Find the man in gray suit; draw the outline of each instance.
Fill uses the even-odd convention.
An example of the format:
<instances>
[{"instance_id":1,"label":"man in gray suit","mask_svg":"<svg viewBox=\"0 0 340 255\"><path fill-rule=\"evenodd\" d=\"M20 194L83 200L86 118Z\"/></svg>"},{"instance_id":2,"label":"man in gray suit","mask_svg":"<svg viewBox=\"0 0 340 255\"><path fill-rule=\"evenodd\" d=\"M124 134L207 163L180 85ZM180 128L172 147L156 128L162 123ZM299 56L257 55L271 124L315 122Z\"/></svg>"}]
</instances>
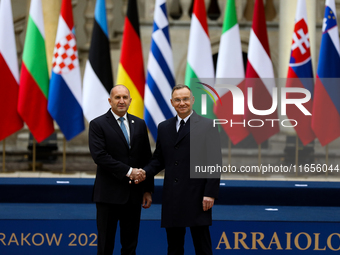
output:
<instances>
[{"instance_id":1,"label":"man in gray suit","mask_svg":"<svg viewBox=\"0 0 340 255\"><path fill-rule=\"evenodd\" d=\"M189 171L195 171L194 166L221 166L222 162L219 133L217 127L213 127L213 120L199 116L192 108L195 100L189 87L182 85L176 85L173 89L171 103L177 113L176 117L167 120L159 124L156 148L151 161L144 169L146 172L146 180L151 178L165 168L164 181L162 199L162 213L161 226L166 228L168 244L168 255L184 255L184 239L186 227L190 227L192 237L196 254L203 254L212 255L212 248L209 227L212 223L212 208L215 200L218 196L220 179L218 174L216 178L208 178L206 174L192 178Z\"/></svg>"}]
</instances>

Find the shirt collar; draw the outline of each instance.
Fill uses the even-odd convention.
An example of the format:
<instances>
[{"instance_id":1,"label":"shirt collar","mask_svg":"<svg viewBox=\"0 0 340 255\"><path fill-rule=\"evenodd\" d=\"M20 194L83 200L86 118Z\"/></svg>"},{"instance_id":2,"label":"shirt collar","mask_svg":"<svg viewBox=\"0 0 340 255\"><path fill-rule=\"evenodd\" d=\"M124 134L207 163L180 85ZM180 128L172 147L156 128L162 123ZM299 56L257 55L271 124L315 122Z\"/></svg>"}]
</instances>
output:
<instances>
[{"instance_id":1,"label":"shirt collar","mask_svg":"<svg viewBox=\"0 0 340 255\"><path fill-rule=\"evenodd\" d=\"M191 111L191 112L187 117L183 119L185 123L187 122L190 117L193 113L193 111ZM180 123L181 119L182 120L177 114L177 123Z\"/></svg>"},{"instance_id":2,"label":"shirt collar","mask_svg":"<svg viewBox=\"0 0 340 255\"><path fill-rule=\"evenodd\" d=\"M111 108L111 112L117 121L119 119L120 117L121 116L119 116L112 111L112 110ZM124 117L125 120L127 120L127 113L125 113L122 117Z\"/></svg>"}]
</instances>

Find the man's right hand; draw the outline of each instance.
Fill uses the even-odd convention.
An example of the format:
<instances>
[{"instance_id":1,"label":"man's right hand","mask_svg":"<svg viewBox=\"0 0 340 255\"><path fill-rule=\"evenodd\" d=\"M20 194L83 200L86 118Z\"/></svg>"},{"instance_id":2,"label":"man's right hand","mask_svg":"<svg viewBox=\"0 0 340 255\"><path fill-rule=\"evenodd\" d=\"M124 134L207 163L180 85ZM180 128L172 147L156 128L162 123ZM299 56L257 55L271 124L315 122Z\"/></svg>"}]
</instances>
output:
<instances>
[{"instance_id":1,"label":"man's right hand","mask_svg":"<svg viewBox=\"0 0 340 255\"><path fill-rule=\"evenodd\" d=\"M133 168L131 173L129 177L131 181L130 180L130 184L132 180L133 182L134 180L135 184L137 184L145 180L146 176L146 172L142 169Z\"/></svg>"}]
</instances>

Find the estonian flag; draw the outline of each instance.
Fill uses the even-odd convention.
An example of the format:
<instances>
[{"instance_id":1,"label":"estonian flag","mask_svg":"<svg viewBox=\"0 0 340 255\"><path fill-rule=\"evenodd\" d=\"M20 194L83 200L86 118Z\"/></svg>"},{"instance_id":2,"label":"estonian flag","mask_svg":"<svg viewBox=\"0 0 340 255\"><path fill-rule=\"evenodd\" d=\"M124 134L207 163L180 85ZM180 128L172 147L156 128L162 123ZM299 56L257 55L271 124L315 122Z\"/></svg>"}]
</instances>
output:
<instances>
[{"instance_id":1,"label":"estonian flag","mask_svg":"<svg viewBox=\"0 0 340 255\"><path fill-rule=\"evenodd\" d=\"M85 117L89 122L93 119L103 114L108 110L110 106L108 102L109 94L113 86L113 80L111 64L108 31L106 15L105 0L97 0L95 10L95 16L91 44L89 52L89 57L86 64L83 82L83 109Z\"/></svg>"}]
</instances>

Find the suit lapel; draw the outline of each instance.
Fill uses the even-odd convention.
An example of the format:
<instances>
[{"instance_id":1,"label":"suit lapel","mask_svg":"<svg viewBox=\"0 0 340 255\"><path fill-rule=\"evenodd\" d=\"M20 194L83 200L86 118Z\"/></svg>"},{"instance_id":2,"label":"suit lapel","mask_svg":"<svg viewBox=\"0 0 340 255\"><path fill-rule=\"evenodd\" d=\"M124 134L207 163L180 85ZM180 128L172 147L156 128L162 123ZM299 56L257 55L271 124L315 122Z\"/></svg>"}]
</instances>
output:
<instances>
[{"instance_id":1,"label":"suit lapel","mask_svg":"<svg viewBox=\"0 0 340 255\"><path fill-rule=\"evenodd\" d=\"M115 119L111 111L112 110L109 110L106 115L107 121L108 121L110 125L113 129L118 135L122 140L126 146L128 146L127 142L123 133L119 125L118 124L117 120Z\"/></svg>"},{"instance_id":2,"label":"suit lapel","mask_svg":"<svg viewBox=\"0 0 340 255\"><path fill-rule=\"evenodd\" d=\"M130 147L132 147L134 141L133 137L135 129L135 124L133 123L135 123L132 115L128 114L127 115L127 119L129 124L130 134Z\"/></svg>"},{"instance_id":3,"label":"suit lapel","mask_svg":"<svg viewBox=\"0 0 340 255\"><path fill-rule=\"evenodd\" d=\"M196 126L197 128L197 122L199 122L199 118L195 111L193 111L193 113L188 120L183 128L183 129L177 137L176 142L175 144L179 143L185 136L190 135L190 133ZM175 120L177 120L177 117L175 117ZM175 125L176 127L176 124Z\"/></svg>"},{"instance_id":4,"label":"suit lapel","mask_svg":"<svg viewBox=\"0 0 340 255\"><path fill-rule=\"evenodd\" d=\"M177 133L176 126L177 117L174 117L170 119L168 124L169 126L169 134L168 134L172 141L176 141L177 137Z\"/></svg>"},{"instance_id":5,"label":"suit lapel","mask_svg":"<svg viewBox=\"0 0 340 255\"><path fill-rule=\"evenodd\" d=\"M193 113L190 118L189 120L191 125L190 126L190 132L198 126L199 118L199 116L194 110Z\"/></svg>"}]
</instances>

